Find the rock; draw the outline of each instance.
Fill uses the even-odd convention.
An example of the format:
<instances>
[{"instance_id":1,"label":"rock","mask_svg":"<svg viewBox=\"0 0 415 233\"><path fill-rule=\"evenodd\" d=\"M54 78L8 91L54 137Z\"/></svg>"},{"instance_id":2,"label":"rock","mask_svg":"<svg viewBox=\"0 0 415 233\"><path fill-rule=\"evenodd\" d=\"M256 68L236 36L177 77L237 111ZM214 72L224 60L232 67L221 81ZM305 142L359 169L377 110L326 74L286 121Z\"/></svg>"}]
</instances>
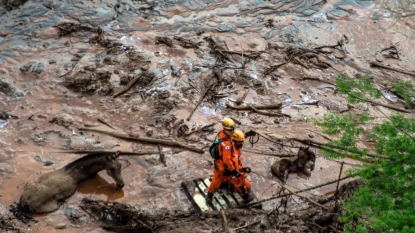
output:
<instances>
[{"instance_id":1,"label":"rock","mask_svg":"<svg viewBox=\"0 0 415 233\"><path fill-rule=\"evenodd\" d=\"M328 19L341 20L348 19L350 14L345 11L339 9L335 9L327 13L327 17Z\"/></svg>"},{"instance_id":2,"label":"rock","mask_svg":"<svg viewBox=\"0 0 415 233\"><path fill-rule=\"evenodd\" d=\"M167 90L165 90L157 93L157 97L161 99L166 99L170 97L171 95L171 93Z\"/></svg>"},{"instance_id":3,"label":"rock","mask_svg":"<svg viewBox=\"0 0 415 233\"><path fill-rule=\"evenodd\" d=\"M14 170L12 166L8 164L4 163L0 163L0 175L3 176L8 176L14 172Z\"/></svg>"},{"instance_id":4,"label":"rock","mask_svg":"<svg viewBox=\"0 0 415 233\"><path fill-rule=\"evenodd\" d=\"M68 127L74 122L74 120L72 116L68 114L61 114L57 116L52 118L49 122L50 123L55 123L55 124L63 126L67 128Z\"/></svg>"},{"instance_id":5,"label":"rock","mask_svg":"<svg viewBox=\"0 0 415 233\"><path fill-rule=\"evenodd\" d=\"M234 25L230 22L226 22L219 24L217 27L217 31L222 32L226 32L235 31L235 29Z\"/></svg>"},{"instance_id":6,"label":"rock","mask_svg":"<svg viewBox=\"0 0 415 233\"><path fill-rule=\"evenodd\" d=\"M32 74L36 77L39 78L40 75L44 70L46 66L47 65L43 62L30 62L20 67L20 71L25 74L31 73Z\"/></svg>"},{"instance_id":7,"label":"rock","mask_svg":"<svg viewBox=\"0 0 415 233\"><path fill-rule=\"evenodd\" d=\"M36 154L35 156L35 160L39 162L43 162L43 158L40 154Z\"/></svg>"},{"instance_id":8,"label":"rock","mask_svg":"<svg viewBox=\"0 0 415 233\"><path fill-rule=\"evenodd\" d=\"M4 77L0 77L0 92L1 92L10 97L22 97L23 95L23 93L16 91L18 90L14 87L9 83L8 83L6 78Z\"/></svg>"},{"instance_id":9,"label":"rock","mask_svg":"<svg viewBox=\"0 0 415 233\"><path fill-rule=\"evenodd\" d=\"M67 227L67 225L65 224L62 224L58 225L54 228L57 229L66 229Z\"/></svg>"}]
</instances>

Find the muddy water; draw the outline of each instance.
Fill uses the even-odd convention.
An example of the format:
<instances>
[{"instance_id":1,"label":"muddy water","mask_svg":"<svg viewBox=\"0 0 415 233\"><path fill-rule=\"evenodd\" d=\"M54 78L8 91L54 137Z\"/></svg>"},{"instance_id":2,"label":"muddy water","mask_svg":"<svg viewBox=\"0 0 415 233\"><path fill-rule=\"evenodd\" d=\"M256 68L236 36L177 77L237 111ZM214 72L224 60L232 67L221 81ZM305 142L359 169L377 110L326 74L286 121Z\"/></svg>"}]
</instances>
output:
<instances>
[{"instance_id":1,"label":"muddy water","mask_svg":"<svg viewBox=\"0 0 415 233\"><path fill-rule=\"evenodd\" d=\"M42 174L61 168L82 155L70 153L54 153L66 150L158 151L156 146L117 139L107 135L77 130L88 125L107 130L112 130L96 120L102 118L118 131L141 136L176 139L200 148L206 148L215 135L211 133L194 134L186 138L177 138L174 125L181 120L191 129L215 122L214 131L220 130L219 120L226 116L231 116L243 123L237 126L245 131L252 129L276 138L303 137L319 141L325 140L309 119L318 118L328 111L338 111L348 108L345 98L335 94L332 86L318 81L299 79L306 77L318 78L333 82L339 71L353 77L356 73L370 73L380 82L392 79L388 72L370 68L368 62L375 58L407 70L413 70L414 55L411 51L412 41L403 35L411 36L415 30L404 24L395 24L382 9L371 1L272 1L164 1L160 3L148 1L123 1L116 12L114 7L117 1L77 1L68 0L57 2L31 1L9 12L0 6L0 109L16 115L19 119L8 119L6 127L0 129L1 180L0 203L5 207L18 201L26 182L34 180ZM57 211L47 215L35 216L39 223L24 227L26 232L54 232L56 227L67 226L59 232L102 232L97 222L77 206L85 198L124 202L151 213L176 210L189 211L192 207L180 186L182 181L206 176L212 172L211 156L162 146L166 159L166 167L161 163L158 155L124 157L122 174L126 185L122 191L117 191L111 178L104 172L79 186L78 192ZM89 42L94 33L88 32L76 32L69 36L59 37L56 24L69 21L102 28L105 32L104 37L122 43L121 50L127 47L139 52L150 62L148 69L155 74L155 80L148 86L134 88L117 98L96 93L91 95L73 91L64 85L65 80L92 67L110 72L109 82L116 91L124 87L118 83L126 74L139 73L139 69L129 71L125 64L127 52L111 56L105 48ZM348 37L349 43L344 45L346 58L337 58L332 54L326 56L333 68L325 69L314 67L308 69L292 61L264 78L265 69L285 61L284 49L293 46L315 46L335 45L344 35ZM187 120L205 90L203 80L208 78L216 58L211 54L204 38L211 36L225 49L240 53L261 52L260 58L247 61L245 56L231 55L226 65L229 69L224 69L223 76L231 80L230 84L223 84L218 93L229 93L226 98L204 100ZM250 176L256 195L262 200L278 193L278 186L271 174L270 167L277 157L244 152L244 162L255 171ZM300 174L291 174L287 183L293 190L302 189L337 179L340 168L340 163L318 155L316 167L309 180ZM291 115L291 119L271 117L248 111L230 111L225 104L237 100L239 91L246 87L251 88L243 103L261 105L283 102L282 112ZM155 44L155 36L167 36L171 38L176 35L200 43L200 49L183 48L174 40L174 47ZM246 148L261 150L276 154L289 151L295 155L296 149L283 148L262 139L252 147L247 143ZM376 52L398 42L402 60L386 59ZM327 195L335 189L335 184L311 191L304 195ZM356 108L382 116L373 106L363 105ZM264 203L263 209L274 209L276 200ZM342 174L354 164L359 163L348 159ZM239 69L245 60L246 66L243 74ZM170 93L169 98L159 97L166 91ZM113 60L109 63L102 62L106 56ZM76 215L80 221L69 221ZM313 101L318 104L302 105Z\"/></svg>"}]
</instances>

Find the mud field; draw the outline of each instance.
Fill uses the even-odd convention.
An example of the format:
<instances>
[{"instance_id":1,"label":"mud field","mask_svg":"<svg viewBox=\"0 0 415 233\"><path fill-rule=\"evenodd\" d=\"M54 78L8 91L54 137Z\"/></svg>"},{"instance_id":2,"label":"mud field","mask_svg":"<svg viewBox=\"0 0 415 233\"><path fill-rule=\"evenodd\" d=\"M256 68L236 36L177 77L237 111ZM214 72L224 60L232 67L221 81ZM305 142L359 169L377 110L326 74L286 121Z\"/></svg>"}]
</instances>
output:
<instances>
[{"instance_id":1,"label":"mud field","mask_svg":"<svg viewBox=\"0 0 415 233\"><path fill-rule=\"evenodd\" d=\"M348 105L345 96L337 94L333 85L339 72L353 78L366 73L373 77L376 85L384 90L380 103L404 108L403 102L387 90L391 78L409 79L415 68L413 48L414 24L396 21L374 1L342 0L270 0L221 1L217 0L171 1L98 0L86 1L35 1L0 1L0 209L2 230L9 232L224 232L226 227L235 232L341 232L342 227L337 222L339 207L337 197L350 196L358 183L349 179L341 180L338 194L333 196L337 188L337 182L300 193L303 198L284 191L271 173L270 167L278 157L295 155L304 142L324 143L328 140L311 121L327 112L367 111L381 119L393 111L389 108L370 104ZM213 162L207 150L221 126L220 119L232 116L243 131L254 130L260 134L259 141L251 145L248 141L244 144L243 163L254 171L249 176L255 195L262 201L262 208L238 209L201 216L196 212L181 186L182 181L205 177L212 173ZM57 211L46 215L34 216L37 221L26 224L10 217L9 206L18 201L26 183L46 173L62 167L90 151L118 151L144 153L144 155L122 156L125 187L118 192L112 179L103 171L93 179L82 183L75 194ZM320 155L317 148L311 147L317 153L316 168L308 179L300 174L290 174L286 184L294 192L338 180L342 161L328 160ZM345 158L341 178L347 169L359 165L359 161ZM176 145L141 141L137 137L175 141ZM407 74L395 70L407 70Z\"/></svg>"}]
</instances>

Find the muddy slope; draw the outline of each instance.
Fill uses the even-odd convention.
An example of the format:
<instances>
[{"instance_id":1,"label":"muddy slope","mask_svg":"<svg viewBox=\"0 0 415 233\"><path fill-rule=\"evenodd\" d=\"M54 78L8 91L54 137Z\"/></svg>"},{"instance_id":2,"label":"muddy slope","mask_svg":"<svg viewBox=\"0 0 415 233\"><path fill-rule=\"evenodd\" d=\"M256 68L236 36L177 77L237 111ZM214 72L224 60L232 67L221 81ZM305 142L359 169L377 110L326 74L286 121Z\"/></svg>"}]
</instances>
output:
<instances>
[{"instance_id":1,"label":"muddy slope","mask_svg":"<svg viewBox=\"0 0 415 233\"><path fill-rule=\"evenodd\" d=\"M415 68L411 25L396 22L373 1L319 1L282 1L129 1L33 1L1 1L0 10L0 145L0 192L1 214L7 219L9 206L18 201L26 182L37 179L40 175L60 168L83 155L72 151L115 150L151 153L144 156L125 156L123 175L126 186L118 192L112 179L103 172L95 178L84 183L62 208L51 214L34 217L39 222L28 225L16 222L23 232L53 232L58 228L62 232L98 232L102 230L96 219L79 206L84 198L100 201L114 201L138 208L150 217L162 213L182 213L186 218L194 213L194 209L180 186L182 181L208 176L212 172L213 164L207 150L224 117L234 117L243 131L256 130L261 136L257 143L245 145L243 162L255 171L248 176L259 199L266 199L280 193L280 186L271 173L270 167L278 157L296 154L302 143L290 139L307 139L322 143L327 140L309 119L318 118L328 111L341 113L367 111L380 118L396 110L371 104L361 104L350 108L344 96L336 94L333 84L338 73L358 78L362 74L371 74L377 87L384 90L384 97L378 101L404 110L403 101L387 90L393 78L409 80ZM341 162L327 159L317 153L316 168L309 179L299 174L291 174L286 182L294 191L337 180ZM302 194L312 198L332 195L336 188L335 183ZM296 196L288 200L287 211L293 214L310 203ZM184 146L176 146L132 140L136 137L177 141ZM282 202L280 198L263 203L261 212L271 211ZM197 218L203 232L223 229ZM348 168L358 165L358 161L345 159L342 177ZM114 131L126 135L130 141L101 132ZM407 74L383 68L374 64L405 70ZM241 227L244 220L236 220L230 228ZM263 107L269 105L279 105L271 110ZM258 221L250 215L248 210L246 219ZM223 220L217 215L215 225ZM187 224L177 224L178 231Z\"/></svg>"}]
</instances>

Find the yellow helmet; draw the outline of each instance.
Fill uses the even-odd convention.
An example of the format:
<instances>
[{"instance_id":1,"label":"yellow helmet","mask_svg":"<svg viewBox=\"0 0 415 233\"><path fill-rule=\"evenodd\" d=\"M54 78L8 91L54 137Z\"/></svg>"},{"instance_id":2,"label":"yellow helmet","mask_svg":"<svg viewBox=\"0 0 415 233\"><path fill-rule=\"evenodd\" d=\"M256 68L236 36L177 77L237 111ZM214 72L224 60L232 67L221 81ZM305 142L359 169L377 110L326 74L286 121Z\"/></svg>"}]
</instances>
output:
<instances>
[{"instance_id":1,"label":"yellow helmet","mask_svg":"<svg viewBox=\"0 0 415 233\"><path fill-rule=\"evenodd\" d=\"M244 141L245 139L245 133L244 133L240 130L235 130L235 131L231 137L232 140L237 141Z\"/></svg>"},{"instance_id":2,"label":"yellow helmet","mask_svg":"<svg viewBox=\"0 0 415 233\"><path fill-rule=\"evenodd\" d=\"M222 121L222 125L224 129L230 130L234 130L235 128L235 122L230 118L226 118Z\"/></svg>"}]
</instances>

